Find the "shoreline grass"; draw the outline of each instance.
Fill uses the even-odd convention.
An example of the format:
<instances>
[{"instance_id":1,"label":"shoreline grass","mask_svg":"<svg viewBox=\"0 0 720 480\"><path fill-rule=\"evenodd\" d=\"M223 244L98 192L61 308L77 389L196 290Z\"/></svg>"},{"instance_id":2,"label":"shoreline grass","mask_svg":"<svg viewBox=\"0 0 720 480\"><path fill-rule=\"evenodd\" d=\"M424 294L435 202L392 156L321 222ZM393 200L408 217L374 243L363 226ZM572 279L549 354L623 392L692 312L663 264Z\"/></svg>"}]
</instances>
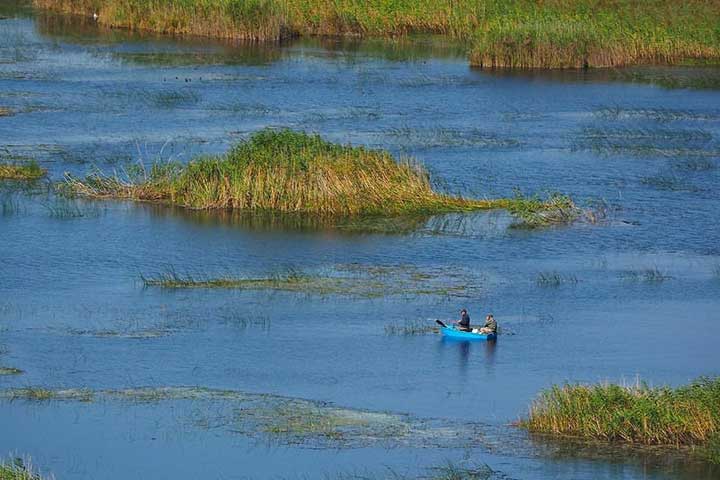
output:
<instances>
[{"instance_id":1,"label":"shoreline grass","mask_svg":"<svg viewBox=\"0 0 720 480\"><path fill-rule=\"evenodd\" d=\"M641 445L673 446L677 447L686 446L712 449L720 440L720 377L714 378L699 378L689 385L676 388L664 387L652 388L645 385L623 386L608 384L555 386L541 393L531 406L528 418L521 420L518 425L532 432Z\"/></svg>"},{"instance_id":2,"label":"shoreline grass","mask_svg":"<svg viewBox=\"0 0 720 480\"><path fill-rule=\"evenodd\" d=\"M46 170L40 167L37 162L32 161L25 164L0 163L0 180L35 180L43 177L47 173Z\"/></svg>"},{"instance_id":3,"label":"shoreline grass","mask_svg":"<svg viewBox=\"0 0 720 480\"><path fill-rule=\"evenodd\" d=\"M635 64L693 64L716 63L720 58L720 4L711 0L654 0L643 2L627 0L549 0L542 2L530 0L422 0L411 2L395 2L388 0L100 0L33 0L37 7L90 17L97 12L99 24L110 27L177 35L190 35L252 41L279 41L300 36L398 37L413 34L440 34L458 40L468 51L470 65L494 68L567 68L612 67Z\"/></svg>"},{"instance_id":4,"label":"shoreline grass","mask_svg":"<svg viewBox=\"0 0 720 480\"><path fill-rule=\"evenodd\" d=\"M499 208L506 208L532 227L571 222L578 218L580 212L569 197L555 194L545 201L537 197L526 198L470 199L436 192L431 185L429 174L421 165L408 158L395 159L389 152L327 142L319 136L290 130L265 129L240 142L224 155L195 158L186 165L176 163L155 164L148 171L143 167L133 167L123 176L94 172L82 180L67 174L62 188L67 194L99 199L124 199L162 203L193 209L229 209L256 212L298 213L329 217L385 217L458 213Z\"/></svg>"}]
</instances>

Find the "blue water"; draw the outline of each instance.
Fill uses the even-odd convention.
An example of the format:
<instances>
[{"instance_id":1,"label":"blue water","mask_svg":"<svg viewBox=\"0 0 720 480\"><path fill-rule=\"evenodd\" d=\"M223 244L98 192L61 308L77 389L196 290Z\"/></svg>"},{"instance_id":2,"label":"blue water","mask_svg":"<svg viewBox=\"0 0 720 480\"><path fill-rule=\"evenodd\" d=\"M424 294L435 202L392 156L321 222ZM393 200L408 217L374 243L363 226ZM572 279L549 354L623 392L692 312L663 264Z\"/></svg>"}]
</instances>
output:
<instances>
[{"instance_id":1,"label":"blue water","mask_svg":"<svg viewBox=\"0 0 720 480\"><path fill-rule=\"evenodd\" d=\"M641 455L612 458L552 455L510 424L522 416L539 391L555 383L604 381L680 385L702 375L718 374L720 326L720 182L720 92L616 81L606 72L554 74L502 74L471 69L457 48L428 38L400 43L305 41L282 46L248 46L141 36L101 30L82 22L10 9L10 18L0 21L0 105L15 113L0 119L0 155L3 159L36 158L56 182L67 172L80 176L96 168L122 171L128 163L191 159L196 154L219 152L264 126L304 129L336 141L380 147L417 158L429 168L439 189L475 196L561 191L579 200L607 201L611 214L603 223L535 231L512 229L506 212L471 215L460 229L380 234L250 223L236 216L205 215L157 206L117 202L70 202L75 215L52 213L59 200L48 193L15 191L16 185L4 184L5 213L0 219L0 344L0 365L22 368L23 375L0 377L0 389L26 386L106 388L191 385L326 401L345 407L483 424L495 447L464 449L365 448L316 450L185 425L188 406L174 402L145 405L11 402L3 401L0 455L23 454L59 479L116 478L311 478L361 472L417 474L446 461L487 463L499 478L616 479L717 478L718 471L694 462L665 463ZM475 287L470 299L437 295L393 295L380 298L229 290L167 290L142 287L141 276L171 270L207 275L265 276L289 268L318 273L355 263L368 266L414 266L420 271L459 272ZM496 344L445 343L437 335L397 336L384 333L387 324L453 318L464 306L476 322L492 311L505 331ZM123 334L160 330L162 335L150 338L104 337L93 334L109 330ZM539 286L537 276L555 271L567 280L557 287ZM637 275L651 268L664 274L664 281L647 281ZM262 328L238 320L261 321Z\"/></svg>"}]
</instances>

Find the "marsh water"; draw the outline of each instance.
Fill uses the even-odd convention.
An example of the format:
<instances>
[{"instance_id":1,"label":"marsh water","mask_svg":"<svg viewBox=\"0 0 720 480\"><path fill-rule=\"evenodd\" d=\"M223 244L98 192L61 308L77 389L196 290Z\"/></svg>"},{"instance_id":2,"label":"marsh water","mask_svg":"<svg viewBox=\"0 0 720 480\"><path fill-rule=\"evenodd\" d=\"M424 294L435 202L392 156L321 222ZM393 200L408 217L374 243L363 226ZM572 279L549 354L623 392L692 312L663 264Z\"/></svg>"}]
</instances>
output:
<instances>
[{"instance_id":1,"label":"marsh water","mask_svg":"<svg viewBox=\"0 0 720 480\"><path fill-rule=\"evenodd\" d=\"M459 47L433 38L359 42L307 39L283 45L245 45L141 35L101 29L87 20L42 14L14 4L0 8L0 105L11 113L0 118L0 155L4 161L38 160L52 181L97 170L122 172L130 166L218 153L263 127L287 127L316 132L331 140L387 149L422 161L440 190L471 196L491 197L561 191L582 203L602 204L606 214L599 222L536 230L518 229L505 211L405 221L402 228L349 229L285 218L250 217L230 212L201 213L148 204L67 200L48 192L47 184L2 183L0 227L0 366L22 368L23 375L0 376L2 390L29 386L100 391L140 388L194 387L255 395L252 407L233 406L232 401L170 395L153 401L0 400L0 455L27 456L58 479L191 478L332 478L348 475L430 475L437 465L486 466L488 478L633 479L718 478L719 471L689 455L575 446L529 435L513 426L541 390L565 382L618 382L676 386L719 371L720 357L720 89L671 87L657 79L718 77L715 69L658 67L619 71L510 74L470 69ZM316 408L344 408L360 419L380 413L397 414L408 424L403 439L362 432L344 437L287 434L271 428L246 428L242 414L265 403L276 408L277 398L309 400ZM200 276L264 277L292 270L322 276L352 270L376 285L373 294L144 287L141 278L171 271ZM437 333L410 335L386 330L387 326L432 325L435 319L453 319L464 306L475 322L492 311L504 332L495 343L444 342ZM419 283L403 292L391 286Z\"/></svg>"}]
</instances>

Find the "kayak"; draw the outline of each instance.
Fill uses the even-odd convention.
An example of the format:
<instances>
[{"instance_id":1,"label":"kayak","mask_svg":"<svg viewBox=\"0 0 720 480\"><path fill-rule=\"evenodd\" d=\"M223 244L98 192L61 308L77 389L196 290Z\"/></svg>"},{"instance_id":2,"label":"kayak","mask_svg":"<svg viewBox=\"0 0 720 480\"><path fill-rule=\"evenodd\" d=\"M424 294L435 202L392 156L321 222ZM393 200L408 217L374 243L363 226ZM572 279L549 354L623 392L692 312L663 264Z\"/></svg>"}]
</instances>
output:
<instances>
[{"instance_id":1,"label":"kayak","mask_svg":"<svg viewBox=\"0 0 720 480\"><path fill-rule=\"evenodd\" d=\"M443 336L448 338L460 340L496 340L496 334L493 333L489 334L485 334L475 333L458 330L454 328L448 327L441 327L441 332Z\"/></svg>"}]
</instances>

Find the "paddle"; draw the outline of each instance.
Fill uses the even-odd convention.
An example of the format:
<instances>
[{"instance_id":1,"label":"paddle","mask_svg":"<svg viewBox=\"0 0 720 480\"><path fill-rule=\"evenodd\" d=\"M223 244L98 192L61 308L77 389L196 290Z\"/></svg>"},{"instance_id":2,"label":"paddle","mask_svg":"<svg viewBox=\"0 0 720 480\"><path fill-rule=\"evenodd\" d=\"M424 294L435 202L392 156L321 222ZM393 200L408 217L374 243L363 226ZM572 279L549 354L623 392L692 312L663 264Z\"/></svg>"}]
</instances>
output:
<instances>
[{"instance_id":1,"label":"paddle","mask_svg":"<svg viewBox=\"0 0 720 480\"><path fill-rule=\"evenodd\" d=\"M445 323L438 319L437 318L436 323L445 328L449 328Z\"/></svg>"}]
</instances>

